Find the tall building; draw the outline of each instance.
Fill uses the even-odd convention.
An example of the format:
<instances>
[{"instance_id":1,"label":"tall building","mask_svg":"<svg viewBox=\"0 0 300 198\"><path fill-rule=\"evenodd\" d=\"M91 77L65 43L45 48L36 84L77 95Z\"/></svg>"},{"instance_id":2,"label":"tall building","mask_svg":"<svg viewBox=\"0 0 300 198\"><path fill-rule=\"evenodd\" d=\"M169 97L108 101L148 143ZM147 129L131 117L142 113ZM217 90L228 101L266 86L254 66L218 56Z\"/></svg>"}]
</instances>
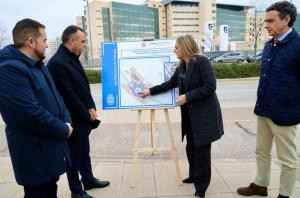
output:
<instances>
[{"instance_id":1,"label":"tall building","mask_svg":"<svg viewBox=\"0 0 300 198\"><path fill-rule=\"evenodd\" d=\"M159 0L148 0L146 1L145 2L145 6L146 6L150 8L154 8L158 9L158 23L159 29L159 38L163 39L164 38L168 38L167 35L167 29L166 10L165 6L162 5Z\"/></svg>"},{"instance_id":2,"label":"tall building","mask_svg":"<svg viewBox=\"0 0 300 198\"><path fill-rule=\"evenodd\" d=\"M191 34L198 38L199 43L202 49L207 39L204 26L209 22L214 26L212 43L217 50L220 43L219 27L223 25L227 25L229 30L228 35L229 45L232 46L231 50L253 50L254 46L254 41L257 40L257 49L261 51L268 36L264 28L264 21L265 13L260 12L255 14L253 6L241 2L236 4L223 3L223 0L148 0L142 5L135 5L115 2L113 1L99 1L91 1L84 9L84 17L78 17L78 25L82 27L86 32L89 47L91 47L93 57L98 59L101 55L101 43L105 41L122 41L139 40L147 38L175 38L184 34ZM295 28L300 30L300 18L295 22ZM258 24L263 25L260 30L255 40L255 30L258 30ZM89 43L91 37L91 42Z\"/></svg>"},{"instance_id":3,"label":"tall building","mask_svg":"<svg viewBox=\"0 0 300 198\"><path fill-rule=\"evenodd\" d=\"M84 18L77 17L77 25L82 27L86 31L87 39L87 43L88 47L92 49L92 54L89 54L89 58L93 57L93 59L99 58L102 53L101 48L101 43L104 41L125 41L140 40L146 38L160 39L159 24L159 16L158 9L145 6L141 6L122 3L115 2L99 1L93 1L84 7ZM90 36L92 41L90 43ZM83 21L87 21L84 24Z\"/></svg>"},{"instance_id":4,"label":"tall building","mask_svg":"<svg viewBox=\"0 0 300 198\"><path fill-rule=\"evenodd\" d=\"M179 1L171 1L165 0L160 3L165 7L166 11L166 14L167 30L166 34L168 38L175 38L183 34L191 34L197 37L198 37L199 33L199 12L198 1L191 1L187 2Z\"/></svg>"},{"instance_id":5,"label":"tall building","mask_svg":"<svg viewBox=\"0 0 300 198\"><path fill-rule=\"evenodd\" d=\"M109 8L102 8L103 23L110 24L107 26L110 31L104 32L104 40L112 40L121 41L140 40L144 38L151 38L156 39L160 38L159 35L159 25L158 10L155 8L151 8L144 6L140 6L121 3L116 2L112 2L111 12L109 12ZM103 11L107 11L104 14Z\"/></svg>"},{"instance_id":6,"label":"tall building","mask_svg":"<svg viewBox=\"0 0 300 198\"><path fill-rule=\"evenodd\" d=\"M57 50L62 42L61 41L61 37L55 37L57 38L48 41L47 57L47 59L51 58Z\"/></svg>"},{"instance_id":7,"label":"tall building","mask_svg":"<svg viewBox=\"0 0 300 198\"><path fill-rule=\"evenodd\" d=\"M82 28L86 31L86 27L87 27L85 23L86 21L84 16L76 16L76 25Z\"/></svg>"}]
</instances>

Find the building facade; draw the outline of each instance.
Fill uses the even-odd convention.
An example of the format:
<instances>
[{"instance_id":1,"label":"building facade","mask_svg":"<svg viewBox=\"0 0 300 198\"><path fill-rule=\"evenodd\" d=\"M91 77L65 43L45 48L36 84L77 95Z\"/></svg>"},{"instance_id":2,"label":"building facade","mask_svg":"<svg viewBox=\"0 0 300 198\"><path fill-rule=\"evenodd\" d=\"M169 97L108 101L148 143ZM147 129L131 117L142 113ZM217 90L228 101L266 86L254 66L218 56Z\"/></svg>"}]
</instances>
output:
<instances>
[{"instance_id":1,"label":"building facade","mask_svg":"<svg viewBox=\"0 0 300 198\"><path fill-rule=\"evenodd\" d=\"M206 38L204 25L208 22L214 25L213 34L211 40L214 50L219 50L220 41L219 28L224 25L228 25L228 34L229 46L235 46L228 49L231 50L251 50L255 47L259 50L263 49L264 44L269 38L264 26L264 22L265 12L255 12L253 5L246 5L242 2L239 4L226 4L221 0L146 0L143 5L135 5L115 2L99 1L91 1L84 9L84 16L78 18L78 25L82 27L86 32L88 43L90 42L89 46L92 50L92 56L97 59L102 55L101 47L101 43L105 41L128 41L141 40L147 38L159 39L170 38L175 38L184 34L191 34L198 38L199 45L203 48ZM295 22L295 27L299 32L300 28L300 18Z\"/></svg>"},{"instance_id":2,"label":"building facade","mask_svg":"<svg viewBox=\"0 0 300 198\"><path fill-rule=\"evenodd\" d=\"M158 39L160 38L159 33L159 23L158 10L155 8L150 8L145 6L141 6L126 4L122 3L112 2L112 8L110 13L108 8L102 8L103 23L109 24L107 26L108 31L104 35L104 40L109 41L107 40L114 41L127 41L140 40L144 38L149 38Z\"/></svg>"},{"instance_id":3,"label":"building facade","mask_svg":"<svg viewBox=\"0 0 300 198\"><path fill-rule=\"evenodd\" d=\"M97 59L101 56L102 52L101 47L101 43L107 41L128 41L141 40L145 38L150 38L157 39L161 38L159 28L159 12L157 8L148 7L115 2L93 1L84 7L84 18L77 17L77 25L81 27L86 31L87 41L88 48L91 49L89 54L89 58Z\"/></svg>"},{"instance_id":4,"label":"building facade","mask_svg":"<svg viewBox=\"0 0 300 198\"><path fill-rule=\"evenodd\" d=\"M50 59L56 52L62 42L61 39L61 37L55 37L57 38L47 41L48 47L46 53L46 59Z\"/></svg>"}]
</instances>

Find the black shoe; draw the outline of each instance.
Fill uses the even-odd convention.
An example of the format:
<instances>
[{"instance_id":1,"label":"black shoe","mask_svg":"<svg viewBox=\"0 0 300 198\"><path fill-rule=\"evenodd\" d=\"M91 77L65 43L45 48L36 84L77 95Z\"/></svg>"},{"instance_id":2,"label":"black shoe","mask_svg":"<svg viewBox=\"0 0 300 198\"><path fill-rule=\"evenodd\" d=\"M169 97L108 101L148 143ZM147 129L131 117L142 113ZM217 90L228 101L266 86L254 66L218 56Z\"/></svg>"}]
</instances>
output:
<instances>
[{"instance_id":1,"label":"black shoe","mask_svg":"<svg viewBox=\"0 0 300 198\"><path fill-rule=\"evenodd\" d=\"M193 183L193 178L189 177L185 178L187 179L182 180L183 183Z\"/></svg>"},{"instance_id":2,"label":"black shoe","mask_svg":"<svg viewBox=\"0 0 300 198\"><path fill-rule=\"evenodd\" d=\"M71 198L95 198L91 196L87 193L88 192L83 191L79 191L81 192L71 192Z\"/></svg>"},{"instance_id":3,"label":"black shoe","mask_svg":"<svg viewBox=\"0 0 300 198\"><path fill-rule=\"evenodd\" d=\"M204 196L200 196L200 193L196 192L195 193L195 197L200 198L204 198Z\"/></svg>"},{"instance_id":4,"label":"black shoe","mask_svg":"<svg viewBox=\"0 0 300 198\"><path fill-rule=\"evenodd\" d=\"M102 188L107 186L111 183L108 181L101 181L95 178L94 177L94 181L92 183L85 185L84 184L84 189L87 190L89 190L93 188Z\"/></svg>"},{"instance_id":5,"label":"black shoe","mask_svg":"<svg viewBox=\"0 0 300 198\"><path fill-rule=\"evenodd\" d=\"M284 196L279 194L277 198L289 198L289 196Z\"/></svg>"}]
</instances>

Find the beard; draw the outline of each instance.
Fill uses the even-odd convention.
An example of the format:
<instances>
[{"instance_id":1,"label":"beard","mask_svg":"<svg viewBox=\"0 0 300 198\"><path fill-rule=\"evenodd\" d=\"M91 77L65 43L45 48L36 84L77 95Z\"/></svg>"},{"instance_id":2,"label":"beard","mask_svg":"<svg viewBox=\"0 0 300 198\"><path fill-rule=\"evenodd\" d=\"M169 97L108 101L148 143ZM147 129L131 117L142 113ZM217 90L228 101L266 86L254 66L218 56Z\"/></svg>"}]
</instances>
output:
<instances>
[{"instance_id":1,"label":"beard","mask_svg":"<svg viewBox=\"0 0 300 198\"><path fill-rule=\"evenodd\" d=\"M34 52L37 57L38 57L39 61L41 61L45 59L46 58L44 53L39 52L37 49L34 49Z\"/></svg>"}]
</instances>

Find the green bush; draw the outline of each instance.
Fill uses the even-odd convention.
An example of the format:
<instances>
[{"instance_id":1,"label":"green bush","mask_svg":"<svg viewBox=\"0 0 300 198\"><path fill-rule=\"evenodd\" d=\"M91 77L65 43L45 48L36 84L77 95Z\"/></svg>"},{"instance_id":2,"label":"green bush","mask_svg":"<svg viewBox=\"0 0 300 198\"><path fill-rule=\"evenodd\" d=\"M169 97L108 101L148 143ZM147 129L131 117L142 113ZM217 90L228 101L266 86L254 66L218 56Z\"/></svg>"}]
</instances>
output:
<instances>
[{"instance_id":1,"label":"green bush","mask_svg":"<svg viewBox=\"0 0 300 198\"><path fill-rule=\"evenodd\" d=\"M89 83L92 84L101 83L101 70L98 70L86 69L85 72L87 76Z\"/></svg>"},{"instance_id":2,"label":"green bush","mask_svg":"<svg viewBox=\"0 0 300 198\"><path fill-rule=\"evenodd\" d=\"M213 66L215 70L217 79L232 78L238 78L255 77L259 77L260 65L259 63L255 63L237 64L236 63L232 64L217 63L213 65Z\"/></svg>"},{"instance_id":3,"label":"green bush","mask_svg":"<svg viewBox=\"0 0 300 198\"><path fill-rule=\"evenodd\" d=\"M240 78L253 77L257 77L259 76L260 64L258 63L237 64L231 64L217 63L213 65L213 66L215 70L217 79L232 78ZM89 83L92 84L101 83L101 70L97 70L87 69L85 71L88 78Z\"/></svg>"}]
</instances>

